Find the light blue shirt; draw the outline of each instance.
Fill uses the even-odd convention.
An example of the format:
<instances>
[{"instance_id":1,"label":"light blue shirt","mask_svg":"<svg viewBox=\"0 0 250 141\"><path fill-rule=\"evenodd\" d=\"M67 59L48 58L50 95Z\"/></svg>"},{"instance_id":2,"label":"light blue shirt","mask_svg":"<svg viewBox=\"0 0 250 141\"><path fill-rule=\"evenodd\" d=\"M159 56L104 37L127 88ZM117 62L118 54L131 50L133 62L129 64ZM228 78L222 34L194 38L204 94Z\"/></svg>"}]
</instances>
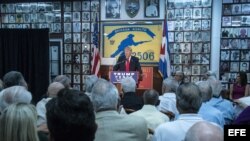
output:
<instances>
[{"instance_id":1,"label":"light blue shirt","mask_svg":"<svg viewBox=\"0 0 250 141\"><path fill-rule=\"evenodd\" d=\"M199 110L198 114L200 114L204 120L215 123L219 125L223 128L225 123L225 122L222 112L217 109L206 102L203 102L202 105Z\"/></svg>"},{"instance_id":2,"label":"light blue shirt","mask_svg":"<svg viewBox=\"0 0 250 141\"><path fill-rule=\"evenodd\" d=\"M197 114L180 114L177 120L176 121L168 122L164 123L157 127L154 134L153 141L183 141L185 137L186 133L191 126L197 122L202 121L203 121L202 117Z\"/></svg>"},{"instance_id":3,"label":"light blue shirt","mask_svg":"<svg viewBox=\"0 0 250 141\"><path fill-rule=\"evenodd\" d=\"M234 119L235 116L234 109L232 102L231 102L228 100L224 99L220 96L219 98L211 97L213 98L209 101L207 103L212 106L216 108L222 112L223 114L223 115L225 122L226 125L231 124Z\"/></svg>"}]
</instances>

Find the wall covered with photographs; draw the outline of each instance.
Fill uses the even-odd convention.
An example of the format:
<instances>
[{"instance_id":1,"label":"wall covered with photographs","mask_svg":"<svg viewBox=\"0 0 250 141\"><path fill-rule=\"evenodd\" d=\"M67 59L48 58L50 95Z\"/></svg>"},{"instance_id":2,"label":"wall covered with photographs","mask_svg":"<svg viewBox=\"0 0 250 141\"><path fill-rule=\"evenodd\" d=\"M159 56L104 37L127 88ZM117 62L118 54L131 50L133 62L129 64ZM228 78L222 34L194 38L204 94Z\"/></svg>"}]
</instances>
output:
<instances>
[{"instance_id":1,"label":"wall covered with photographs","mask_svg":"<svg viewBox=\"0 0 250 141\"><path fill-rule=\"evenodd\" d=\"M168 25L169 49L170 47L171 56L170 54L171 66L172 72L183 71L185 75L185 81L190 82L190 81L195 82L203 79L203 75L210 69L211 43L211 30L212 24L211 26L212 10L212 0L203 0L185 1L167 0L166 12Z\"/></svg>"},{"instance_id":2,"label":"wall covered with photographs","mask_svg":"<svg viewBox=\"0 0 250 141\"><path fill-rule=\"evenodd\" d=\"M250 50L250 41L249 37L250 33L250 0L223 0L222 15L221 41L220 52L220 78L223 83L225 88L228 88L228 84L235 82L237 75L239 71L249 72ZM250 82L250 73L247 73L248 77L248 82Z\"/></svg>"},{"instance_id":3,"label":"wall covered with photographs","mask_svg":"<svg viewBox=\"0 0 250 141\"><path fill-rule=\"evenodd\" d=\"M99 24L100 4L100 0L85 0L83 1L45 2L19 3L4 3L0 4L0 17L1 15L0 26L2 28L18 28L22 29L29 28L33 29L38 28L50 28L50 37L62 39L63 46L60 50L59 48L58 51L63 50L62 59L63 63L62 68L62 72L71 78L73 86L77 89L84 89L84 80L85 76L90 74L90 63L94 46L93 42L94 28L95 23ZM53 70L50 72L58 72Z\"/></svg>"}]
</instances>

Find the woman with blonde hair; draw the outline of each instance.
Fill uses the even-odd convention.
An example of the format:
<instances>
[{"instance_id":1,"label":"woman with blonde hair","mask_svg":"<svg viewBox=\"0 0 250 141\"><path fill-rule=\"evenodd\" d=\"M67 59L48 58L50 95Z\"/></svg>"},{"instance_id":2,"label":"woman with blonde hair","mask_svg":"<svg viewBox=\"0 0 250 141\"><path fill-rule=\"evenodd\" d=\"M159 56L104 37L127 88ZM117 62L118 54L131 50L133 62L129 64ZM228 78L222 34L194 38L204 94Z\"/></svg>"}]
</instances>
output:
<instances>
[{"instance_id":1,"label":"woman with blonde hair","mask_svg":"<svg viewBox=\"0 0 250 141\"><path fill-rule=\"evenodd\" d=\"M36 129L36 118L37 116L35 107L33 105L24 103L16 103L9 106L1 113L0 120L0 141L39 141Z\"/></svg>"}]
</instances>

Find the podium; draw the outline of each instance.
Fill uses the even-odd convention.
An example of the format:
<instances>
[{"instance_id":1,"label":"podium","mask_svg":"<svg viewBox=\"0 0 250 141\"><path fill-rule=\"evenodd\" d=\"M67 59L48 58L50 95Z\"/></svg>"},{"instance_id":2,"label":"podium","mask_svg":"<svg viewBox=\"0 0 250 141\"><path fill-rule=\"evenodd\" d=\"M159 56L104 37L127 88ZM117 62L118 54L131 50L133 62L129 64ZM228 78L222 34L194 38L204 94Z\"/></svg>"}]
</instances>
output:
<instances>
[{"instance_id":1,"label":"podium","mask_svg":"<svg viewBox=\"0 0 250 141\"><path fill-rule=\"evenodd\" d=\"M122 94L121 80L127 77L132 77L135 81L137 85L138 83L138 72L136 71L128 71L130 72L122 71L110 71L109 77L112 84L113 82L114 86L115 84L117 88L120 95Z\"/></svg>"},{"instance_id":2,"label":"podium","mask_svg":"<svg viewBox=\"0 0 250 141\"><path fill-rule=\"evenodd\" d=\"M110 75L110 81L114 84L120 83L122 79L126 78L127 77L131 77L136 81L134 82L138 83L138 78L139 80L138 76L138 72L136 71L128 71L130 72L122 71L111 71L109 77Z\"/></svg>"}]
</instances>

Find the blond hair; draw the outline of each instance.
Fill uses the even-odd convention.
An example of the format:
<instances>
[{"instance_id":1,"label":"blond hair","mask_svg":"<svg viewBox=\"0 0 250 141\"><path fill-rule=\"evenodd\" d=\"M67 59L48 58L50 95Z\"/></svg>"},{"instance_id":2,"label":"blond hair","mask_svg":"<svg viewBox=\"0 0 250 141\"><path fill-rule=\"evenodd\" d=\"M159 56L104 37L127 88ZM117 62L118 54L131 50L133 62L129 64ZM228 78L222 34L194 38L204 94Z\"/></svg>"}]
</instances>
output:
<instances>
[{"instance_id":1,"label":"blond hair","mask_svg":"<svg viewBox=\"0 0 250 141\"><path fill-rule=\"evenodd\" d=\"M1 125L0 132L0 140L3 141L39 141L37 133L35 124L37 115L35 107L33 105L24 103L15 103L6 108L2 113L1 117L0 118L0 127Z\"/></svg>"}]
</instances>

